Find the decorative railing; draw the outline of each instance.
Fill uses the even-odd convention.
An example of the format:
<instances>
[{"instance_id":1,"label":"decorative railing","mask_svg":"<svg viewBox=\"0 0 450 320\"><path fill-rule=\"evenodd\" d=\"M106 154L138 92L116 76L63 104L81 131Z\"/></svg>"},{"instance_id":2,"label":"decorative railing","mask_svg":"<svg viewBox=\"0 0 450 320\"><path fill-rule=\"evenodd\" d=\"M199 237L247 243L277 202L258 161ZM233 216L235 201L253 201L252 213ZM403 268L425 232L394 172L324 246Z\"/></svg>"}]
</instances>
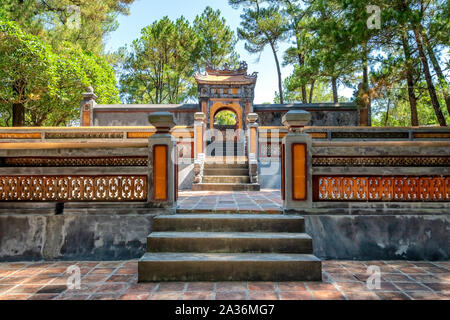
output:
<instances>
[{"instance_id":1,"label":"decorative railing","mask_svg":"<svg viewBox=\"0 0 450 320\"><path fill-rule=\"evenodd\" d=\"M303 132L309 135L315 141L364 141L427 141L446 140L450 141L450 131L448 128L436 127L304 127ZM284 126L259 126L259 153L261 158L279 158L281 148L282 140L288 132L288 128Z\"/></svg>"},{"instance_id":2,"label":"decorative railing","mask_svg":"<svg viewBox=\"0 0 450 320\"><path fill-rule=\"evenodd\" d=\"M287 210L301 210L317 208L344 208L354 204L364 205L370 203L381 208L387 205L398 208L407 203L421 203L419 208L424 208L437 202L442 210L450 210L450 129L438 127L410 128L370 128L356 127L352 128L322 127L305 127L301 125L307 123L310 116L304 112L288 112L283 119L287 128L260 128L260 145L264 143L264 138L270 138L272 143L277 143L274 137L285 136L278 143L281 143L282 191L284 205ZM319 137L322 133L326 138Z\"/></svg>"},{"instance_id":3,"label":"decorative railing","mask_svg":"<svg viewBox=\"0 0 450 320\"><path fill-rule=\"evenodd\" d=\"M154 207L163 208L172 208L176 198L177 163L180 158L193 162L193 127L174 127L172 114L164 114L152 119L158 127L100 127L58 128L0 128L0 209L15 207L21 204L31 209L35 203L47 204L47 208L51 208L58 204L66 204L72 207L97 208L120 203L131 212ZM163 153L159 152L160 147L165 148ZM162 128L157 125L163 120ZM169 134L167 126L172 127Z\"/></svg>"}]
</instances>

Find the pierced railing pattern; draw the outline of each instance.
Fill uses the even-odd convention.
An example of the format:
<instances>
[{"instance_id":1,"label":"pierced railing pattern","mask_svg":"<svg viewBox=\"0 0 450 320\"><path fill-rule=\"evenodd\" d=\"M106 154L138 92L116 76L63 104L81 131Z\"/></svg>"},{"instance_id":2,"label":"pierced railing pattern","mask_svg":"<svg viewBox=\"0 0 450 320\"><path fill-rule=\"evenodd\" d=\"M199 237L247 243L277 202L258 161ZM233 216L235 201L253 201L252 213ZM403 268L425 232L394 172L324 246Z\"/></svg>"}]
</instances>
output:
<instances>
[{"instance_id":1,"label":"pierced railing pattern","mask_svg":"<svg viewBox=\"0 0 450 320\"><path fill-rule=\"evenodd\" d=\"M76 202L91 201L105 201L109 202L122 201L147 201L147 175L140 176L0 176L0 201L72 201Z\"/></svg>"},{"instance_id":2,"label":"pierced railing pattern","mask_svg":"<svg viewBox=\"0 0 450 320\"><path fill-rule=\"evenodd\" d=\"M450 177L418 177L410 176L406 177L386 176L381 176L377 177L371 176L315 176L314 186L315 184L314 201L387 201L391 202L430 201L450 201Z\"/></svg>"}]
</instances>

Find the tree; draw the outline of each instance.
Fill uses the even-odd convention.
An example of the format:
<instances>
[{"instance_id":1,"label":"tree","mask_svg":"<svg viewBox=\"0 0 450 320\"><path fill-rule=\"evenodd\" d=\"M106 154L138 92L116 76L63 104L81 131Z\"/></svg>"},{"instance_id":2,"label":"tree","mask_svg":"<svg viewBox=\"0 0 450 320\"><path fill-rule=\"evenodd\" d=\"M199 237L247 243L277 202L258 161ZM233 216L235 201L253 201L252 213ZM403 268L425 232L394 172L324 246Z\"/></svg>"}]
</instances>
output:
<instances>
[{"instance_id":1,"label":"tree","mask_svg":"<svg viewBox=\"0 0 450 320\"><path fill-rule=\"evenodd\" d=\"M150 103L154 104L167 103L180 103L194 96L195 88L193 81L193 67L198 60L200 50L199 39L196 33L183 16L174 23L167 16L142 29L140 38L133 41L131 51L127 52L120 80L122 98L129 103Z\"/></svg>"},{"instance_id":2,"label":"tree","mask_svg":"<svg viewBox=\"0 0 450 320\"><path fill-rule=\"evenodd\" d=\"M0 18L0 78L2 82L0 89L0 112L2 120L1 126L21 126L28 125L39 126L46 125L53 126L66 125L79 117L79 103L82 92L91 85L97 90L99 96L98 103L118 103L118 92L115 86L116 83L112 69L103 58L92 54L88 54L79 48L67 43L62 44L60 52L56 53L42 40L35 36L23 32L17 24Z\"/></svg>"},{"instance_id":3,"label":"tree","mask_svg":"<svg viewBox=\"0 0 450 320\"><path fill-rule=\"evenodd\" d=\"M231 28L226 24L226 20L220 16L220 10L214 11L211 7L207 7L201 15L196 17L193 23L193 28L199 38L199 45L200 47L199 58L197 62L197 69L202 70L209 63L215 66L219 66L227 63L231 66L237 66L239 61L239 56L234 49L237 42L237 38Z\"/></svg>"},{"instance_id":4,"label":"tree","mask_svg":"<svg viewBox=\"0 0 450 320\"><path fill-rule=\"evenodd\" d=\"M181 103L194 98L197 93L196 85L194 81L194 72L203 70L207 63L218 65L225 63L235 66L238 56L234 49L237 40L235 34L226 24L225 19L220 17L220 11L214 11L208 6L201 15L197 16L192 26L183 16L174 22L166 17L142 29L140 38L133 41L130 51L122 47L116 55L121 56L123 61L119 66L121 98L128 103Z\"/></svg>"},{"instance_id":5,"label":"tree","mask_svg":"<svg viewBox=\"0 0 450 320\"><path fill-rule=\"evenodd\" d=\"M0 88L0 102L2 106L2 114L6 115L6 119L5 123L12 123L13 126L23 126L25 122L25 108L28 103L38 99L45 94L53 87L55 75L53 67L53 56L49 47L42 42L39 38L23 33L15 23L1 19L0 22L0 78L2 81Z\"/></svg>"},{"instance_id":6,"label":"tree","mask_svg":"<svg viewBox=\"0 0 450 320\"><path fill-rule=\"evenodd\" d=\"M264 1L260 0L228 0L232 6L237 7L242 4L245 5L244 12L241 16L241 28L238 29L238 35L241 40L246 40L245 49L251 53L261 53L268 44L273 53L277 69L279 94L281 103L284 103L282 81L280 64L278 56L278 43L286 39L287 35L287 19L279 10L278 6L272 5L265 7L261 7Z\"/></svg>"},{"instance_id":7,"label":"tree","mask_svg":"<svg viewBox=\"0 0 450 320\"><path fill-rule=\"evenodd\" d=\"M108 0L100 1L78 0L2 0L2 7L6 18L15 22L21 27L24 32L37 36L47 42L53 48L57 50L61 43L68 42L86 51L93 52L98 54L103 51L103 42L104 36L113 31L118 27L116 19L119 14L128 14L129 5L135 0ZM79 21L80 25L76 25Z\"/></svg>"}]
</instances>

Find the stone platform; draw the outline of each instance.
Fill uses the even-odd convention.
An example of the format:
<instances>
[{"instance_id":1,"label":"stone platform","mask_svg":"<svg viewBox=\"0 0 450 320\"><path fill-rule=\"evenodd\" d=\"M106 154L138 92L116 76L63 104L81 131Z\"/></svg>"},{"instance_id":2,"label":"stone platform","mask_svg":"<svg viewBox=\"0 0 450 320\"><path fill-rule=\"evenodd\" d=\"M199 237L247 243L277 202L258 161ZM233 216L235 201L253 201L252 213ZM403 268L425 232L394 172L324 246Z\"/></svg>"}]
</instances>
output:
<instances>
[{"instance_id":1,"label":"stone platform","mask_svg":"<svg viewBox=\"0 0 450 320\"><path fill-rule=\"evenodd\" d=\"M450 262L404 261L323 261L322 274L323 282L178 282L137 284L137 260L112 262L85 262L79 261L57 262L28 262L0 263L0 300L100 300L111 299L134 300L189 300L193 299L212 300L268 300L324 300L351 300L355 299L370 300L401 300L450 299ZM367 277L366 270L369 265L379 266L381 271L381 289L369 290L365 284ZM68 290L66 284L68 276L65 269L73 264L79 266L81 271L81 288L77 290Z\"/></svg>"}]
</instances>

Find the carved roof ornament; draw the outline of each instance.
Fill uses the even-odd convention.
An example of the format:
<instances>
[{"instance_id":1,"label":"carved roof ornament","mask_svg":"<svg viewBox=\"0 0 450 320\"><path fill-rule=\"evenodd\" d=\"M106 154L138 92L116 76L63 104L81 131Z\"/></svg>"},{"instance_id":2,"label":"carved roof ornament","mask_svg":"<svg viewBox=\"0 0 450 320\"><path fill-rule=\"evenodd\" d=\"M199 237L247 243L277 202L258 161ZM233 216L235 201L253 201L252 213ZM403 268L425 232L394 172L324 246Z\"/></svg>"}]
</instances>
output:
<instances>
[{"instance_id":1,"label":"carved roof ornament","mask_svg":"<svg viewBox=\"0 0 450 320\"><path fill-rule=\"evenodd\" d=\"M225 63L222 68L218 68L210 63L207 63L204 74L196 73L195 76L197 83L226 83L245 84L249 84L256 83L257 75L257 71L250 75L247 74L248 67L247 63L244 61L242 61L237 69L232 69L228 63Z\"/></svg>"}]
</instances>

